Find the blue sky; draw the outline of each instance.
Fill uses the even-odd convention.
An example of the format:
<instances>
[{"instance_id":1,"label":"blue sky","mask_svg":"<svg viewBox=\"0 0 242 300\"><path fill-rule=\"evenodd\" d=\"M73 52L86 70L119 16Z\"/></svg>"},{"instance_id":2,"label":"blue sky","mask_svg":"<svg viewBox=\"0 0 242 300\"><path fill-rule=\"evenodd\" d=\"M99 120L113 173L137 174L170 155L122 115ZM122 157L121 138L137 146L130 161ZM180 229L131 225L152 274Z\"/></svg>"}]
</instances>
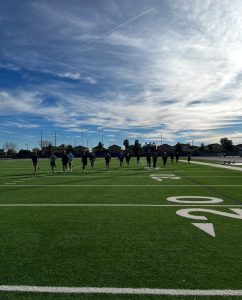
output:
<instances>
[{"instance_id":1,"label":"blue sky","mask_svg":"<svg viewBox=\"0 0 242 300\"><path fill-rule=\"evenodd\" d=\"M132 143L136 138L143 142L160 142L161 132L165 143L188 142L194 141L195 145L219 142L220 138L225 136L233 140L234 144L242 143L241 125L242 117L242 0L132 0L69 0L35 1L1 0L0 5L0 125L0 146L7 141L16 142L19 148L32 148L38 145L41 130L45 139L53 141L54 132L57 132L57 144L83 144L94 147L100 139L102 130L105 146L111 143L120 144L127 137Z\"/></svg>"}]
</instances>

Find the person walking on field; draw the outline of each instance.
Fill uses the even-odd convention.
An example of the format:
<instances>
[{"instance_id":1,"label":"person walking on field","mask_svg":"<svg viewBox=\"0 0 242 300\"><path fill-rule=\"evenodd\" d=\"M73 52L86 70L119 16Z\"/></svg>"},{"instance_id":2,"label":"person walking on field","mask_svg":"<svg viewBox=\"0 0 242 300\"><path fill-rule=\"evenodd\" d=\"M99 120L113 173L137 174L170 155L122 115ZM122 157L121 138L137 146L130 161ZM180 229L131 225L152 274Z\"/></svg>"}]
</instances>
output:
<instances>
[{"instance_id":1,"label":"person walking on field","mask_svg":"<svg viewBox=\"0 0 242 300\"><path fill-rule=\"evenodd\" d=\"M138 152L136 156L137 164L140 164L140 154Z\"/></svg>"},{"instance_id":2,"label":"person walking on field","mask_svg":"<svg viewBox=\"0 0 242 300\"><path fill-rule=\"evenodd\" d=\"M74 156L70 150L67 155L68 159L68 165L71 172L72 172L73 164Z\"/></svg>"},{"instance_id":3,"label":"person walking on field","mask_svg":"<svg viewBox=\"0 0 242 300\"><path fill-rule=\"evenodd\" d=\"M111 159L111 157L109 153L107 153L104 158L105 160L106 169L109 171L109 166Z\"/></svg>"},{"instance_id":4,"label":"person walking on field","mask_svg":"<svg viewBox=\"0 0 242 300\"><path fill-rule=\"evenodd\" d=\"M130 160L131 158L130 153L127 153L125 156L126 162L129 167Z\"/></svg>"},{"instance_id":5,"label":"person walking on field","mask_svg":"<svg viewBox=\"0 0 242 300\"><path fill-rule=\"evenodd\" d=\"M155 153L154 152L152 156L153 162L153 168L156 168L157 160L157 158L158 156L156 152Z\"/></svg>"},{"instance_id":6,"label":"person walking on field","mask_svg":"<svg viewBox=\"0 0 242 300\"><path fill-rule=\"evenodd\" d=\"M190 152L188 152L187 157L188 163L190 166L191 156L192 156Z\"/></svg>"},{"instance_id":7,"label":"person walking on field","mask_svg":"<svg viewBox=\"0 0 242 300\"><path fill-rule=\"evenodd\" d=\"M123 165L124 157L123 153L120 153L119 157L118 158L120 163L120 167L124 166Z\"/></svg>"},{"instance_id":8,"label":"person walking on field","mask_svg":"<svg viewBox=\"0 0 242 300\"><path fill-rule=\"evenodd\" d=\"M88 157L86 153L83 153L82 160L82 165L83 171L84 173L87 166Z\"/></svg>"},{"instance_id":9,"label":"person walking on field","mask_svg":"<svg viewBox=\"0 0 242 300\"><path fill-rule=\"evenodd\" d=\"M166 152L165 151L162 155L163 162L164 168L166 165L168 156Z\"/></svg>"},{"instance_id":10,"label":"person walking on field","mask_svg":"<svg viewBox=\"0 0 242 300\"><path fill-rule=\"evenodd\" d=\"M34 174L36 174L37 170L38 168L39 170L39 156L38 156L36 151L34 151L33 154L32 158L32 162L34 167Z\"/></svg>"},{"instance_id":11,"label":"person walking on field","mask_svg":"<svg viewBox=\"0 0 242 300\"><path fill-rule=\"evenodd\" d=\"M175 155L176 160L176 164L178 164L179 158L180 157L179 152L176 152Z\"/></svg>"},{"instance_id":12,"label":"person walking on field","mask_svg":"<svg viewBox=\"0 0 242 300\"><path fill-rule=\"evenodd\" d=\"M92 171L94 167L95 158L96 160L94 153L91 153L89 157L90 162L91 166Z\"/></svg>"},{"instance_id":13,"label":"person walking on field","mask_svg":"<svg viewBox=\"0 0 242 300\"><path fill-rule=\"evenodd\" d=\"M50 162L52 173L53 174L54 173L54 169L56 166L56 162L57 158L52 151L50 158L49 156L49 160Z\"/></svg>"},{"instance_id":14,"label":"person walking on field","mask_svg":"<svg viewBox=\"0 0 242 300\"><path fill-rule=\"evenodd\" d=\"M149 151L146 156L147 166L149 168L151 168L151 155Z\"/></svg>"},{"instance_id":15,"label":"person walking on field","mask_svg":"<svg viewBox=\"0 0 242 300\"><path fill-rule=\"evenodd\" d=\"M172 151L170 155L171 160L171 164L174 164L174 153Z\"/></svg>"},{"instance_id":16,"label":"person walking on field","mask_svg":"<svg viewBox=\"0 0 242 300\"><path fill-rule=\"evenodd\" d=\"M68 157L65 150L63 150L62 159L61 157L62 163L63 172L65 172L67 168L68 161Z\"/></svg>"}]
</instances>

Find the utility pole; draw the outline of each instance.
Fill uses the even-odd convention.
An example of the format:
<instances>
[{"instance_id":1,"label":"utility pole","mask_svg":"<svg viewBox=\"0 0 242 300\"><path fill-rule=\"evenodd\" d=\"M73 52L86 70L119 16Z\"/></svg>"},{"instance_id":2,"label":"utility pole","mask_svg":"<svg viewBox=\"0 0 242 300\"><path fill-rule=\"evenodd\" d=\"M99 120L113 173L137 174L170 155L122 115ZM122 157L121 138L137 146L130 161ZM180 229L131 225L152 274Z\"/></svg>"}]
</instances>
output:
<instances>
[{"instance_id":1,"label":"utility pole","mask_svg":"<svg viewBox=\"0 0 242 300\"><path fill-rule=\"evenodd\" d=\"M162 131L161 134L161 146L162 144L162 137L163 139L162 135Z\"/></svg>"},{"instance_id":2,"label":"utility pole","mask_svg":"<svg viewBox=\"0 0 242 300\"><path fill-rule=\"evenodd\" d=\"M41 151L43 147L43 140L42 129L41 132L41 143L40 141L41 145Z\"/></svg>"},{"instance_id":3,"label":"utility pole","mask_svg":"<svg viewBox=\"0 0 242 300\"><path fill-rule=\"evenodd\" d=\"M83 130L83 126L82 128L82 145L84 148L84 143Z\"/></svg>"},{"instance_id":4,"label":"utility pole","mask_svg":"<svg viewBox=\"0 0 242 300\"><path fill-rule=\"evenodd\" d=\"M56 146L56 138L57 140L56 130L55 133L54 142L55 140L54 144L55 142L55 148Z\"/></svg>"},{"instance_id":5,"label":"utility pole","mask_svg":"<svg viewBox=\"0 0 242 300\"><path fill-rule=\"evenodd\" d=\"M25 144L27 149L28 152L28 144Z\"/></svg>"}]
</instances>

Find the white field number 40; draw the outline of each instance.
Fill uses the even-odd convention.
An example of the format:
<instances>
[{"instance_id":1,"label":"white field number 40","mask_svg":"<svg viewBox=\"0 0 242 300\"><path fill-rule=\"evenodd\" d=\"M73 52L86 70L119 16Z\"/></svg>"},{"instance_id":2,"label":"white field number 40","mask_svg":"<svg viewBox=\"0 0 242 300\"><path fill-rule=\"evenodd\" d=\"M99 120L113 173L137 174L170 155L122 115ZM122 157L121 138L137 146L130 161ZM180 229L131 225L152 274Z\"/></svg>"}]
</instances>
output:
<instances>
[{"instance_id":1,"label":"white field number 40","mask_svg":"<svg viewBox=\"0 0 242 300\"><path fill-rule=\"evenodd\" d=\"M197 213L199 212L213 214L231 218L238 219L242 220L242 209L236 208L230 208L230 210L234 212L233 213L229 213L213 209L201 208L188 208L184 209L181 209L176 212L177 215L187 218L197 220L207 221L208 219L206 216L202 215L194 215L191 213ZM212 204L219 203L223 202L223 200L218 198L213 197L195 196L176 196L174 197L168 197L167 200L171 202L179 203L184 204ZM214 237L215 237L215 233L213 224L211 223L192 223L193 225L202 230L208 234Z\"/></svg>"}]
</instances>

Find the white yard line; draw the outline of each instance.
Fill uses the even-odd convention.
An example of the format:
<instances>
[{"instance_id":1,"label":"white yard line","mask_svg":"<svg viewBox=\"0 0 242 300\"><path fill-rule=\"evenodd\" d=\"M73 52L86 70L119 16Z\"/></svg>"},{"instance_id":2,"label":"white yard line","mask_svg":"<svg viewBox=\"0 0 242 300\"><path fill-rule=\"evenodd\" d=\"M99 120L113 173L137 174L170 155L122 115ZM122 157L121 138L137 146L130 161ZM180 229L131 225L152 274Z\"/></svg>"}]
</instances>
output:
<instances>
[{"instance_id":1,"label":"white yard line","mask_svg":"<svg viewBox=\"0 0 242 300\"><path fill-rule=\"evenodd\" d=\"M184 184L175 185L169 184L171 185L160 184L156 184L152 185L152 184L141 185L133 184L135 185L129 184L131 185L123 184L124 185L113 184L107 185L109 184L98 184L71 184L54 184L56 185L50 184L15 184L15 186L20 187L203 187L207 186L214 187L242 187L242 183L241 185L228 185L230 184L222 185L217 185L203 184L183 185ZM4 184L0 184L0 187L6 187L10 183L6 183Z\"/></svg>"},{"instance_id":2,"label":"white yard line","mask_svg":"<svg viewBox=\"0 0 242 300\"><path fill-rule=\"evenodd\" d=\"M92 203L40 203L35 204L31 203L17 203L15 204L0 204L0 207L226 207L242 207L242 203L241 205L235 205L233 204L229 205L209 204L173 204L175 205L169 204L121 204Z\"/></svg>"},{"instance_id":3,"label":"white yard line","mask_svg":"<svg viewBox=\"0 0 242 300\"><path fill-rule=\"evenodd\" d=\"M195 161L191 161L191 165L192 164L204 165L213 167L226 169L239 171L242 172L242 168L238 167L229 166L225 165L216 164L212 163L199 162ZM186 162L185 160L181 160L179 161Z\"/></svg>"},{"instance_id":4,"label":"white yard line","mask_svg":"<svg viewBox=\"0 0 242 300\"><path fill-rule=\"evenodd\" d=\"M77 177L84 178L113 178L113 176L108 176L108 173L106 176L100 175L84 175L86 174L81 175L77 175L73 174L74 175L67 175L66 178L73 178ZM151 175L149 172L149 174L144 175L131 175L133 176L127 175L117 175L114 177L125 178L148 178L148 176L146 175ZM219 178L236 177L240 178L242 175L220 175L218 176L213 176L213 178ZM53 175L41 176L41 175L34 178L63 178L61 175L57 176L55 175L51 176ZM151 174L155 176L164 176L171 175L170 172L168 173L159 173ZM192 177L200 178L206 178L209 176L195 176L197 175L193 176ZM178 175L183 178L191 177L187 175L183 176L184 175ZM173 174L171 174L175 176L177 175ZM64 174L63 176L65 177Z\"/></svg>"},{"instance_id":5,"label":"white yard line","mask_svg":"<svg viewBox=\"0 0 242 300\"><path fill-rule=\"evenodd\" d=\"M99 287L60 287L38 286L26 286L4 285L0 285L0 291L15 292L24 292L54 293L58 293L85 294L112 294L135 295L156 295L163 296L167 295L176 296L242 296L242 290L220 289L201 290L201 289L167 289L135 288L121 288Z\"/></svg>"}]
</instances>

